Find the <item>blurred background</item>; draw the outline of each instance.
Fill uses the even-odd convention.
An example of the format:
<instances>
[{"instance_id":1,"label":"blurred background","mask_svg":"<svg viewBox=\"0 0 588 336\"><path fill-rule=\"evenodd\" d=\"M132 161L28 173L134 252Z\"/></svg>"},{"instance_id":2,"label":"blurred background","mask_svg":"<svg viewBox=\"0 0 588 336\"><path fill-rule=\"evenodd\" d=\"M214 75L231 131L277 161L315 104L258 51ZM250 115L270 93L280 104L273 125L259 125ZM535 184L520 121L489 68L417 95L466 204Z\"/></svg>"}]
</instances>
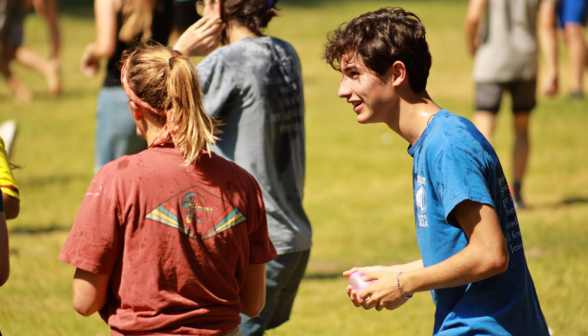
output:
<instances>
[{"instance_id":1,"label":"blurred background","mask_svg":"<svg viewBox=\"0 0 588 336\"><path fill-rule=\"evenodd\" d=\"M411 177L412 159L406 151L409 144L383 125L358 125L352 107L336 95L341 75L323 62L321 56L327 32L362 13L386 6L400 6L417 14L425 25L433 62L427 90L437 105L470 119L474 108L474 83L471 77L473 61L467 52L463 27L467 4L466 0L374 1L279 0L281 15L272 21L265 33L290 42L298 51L302 64L306 105L307 173L304 204L313 226L314 242L309 268L300 288L290 321L267 334L276 335L426 335L432 334L434 306L429 293L421 293L397 311L366 311L354 307L344 291L349 280L340 273L353 266L398 264L421 258L415 236ZM87 78L79 71L79 62L85 47L95 36L93 2L88 0L59 0L59 20L61 31L61 92L58 98L51 97L44 77L16 64L12 69L34 94L33 103L16 103L7 85L0 84L0 122L14 118L19 125L10 162L22 167L13 171L20 188L21 210L19 217L8 222L10 238L11 276L6 285L0 288L0 329L4 335L109 335L109 328L96 313L88 319L78 315L72 307L70 286L74 268L56 260L93 175L96 99L104 77L104 63L98 76ZM564 47L560 56L560 96L548 99L539 94L531 125L531 153L525 186L527 208L518 212L528 263L546 320L555 335L588 335L588 149L588 103L583 99L569 99L567 54ZM506 96L498 121L494 144L507 175L511 176L512 115L509 100ZM24 44L44 56L50 52L46 23L33 11L26 16ZM539 84L545 74L540 61Z\"/></svg>"}]
</instances>

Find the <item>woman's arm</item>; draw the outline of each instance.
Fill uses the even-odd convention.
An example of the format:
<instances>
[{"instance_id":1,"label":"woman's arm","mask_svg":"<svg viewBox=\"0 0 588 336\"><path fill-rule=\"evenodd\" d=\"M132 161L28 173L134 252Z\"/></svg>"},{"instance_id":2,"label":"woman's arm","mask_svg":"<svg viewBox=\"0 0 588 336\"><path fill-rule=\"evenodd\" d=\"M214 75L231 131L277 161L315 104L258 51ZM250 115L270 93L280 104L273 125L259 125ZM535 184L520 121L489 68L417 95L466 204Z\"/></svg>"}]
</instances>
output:
<instances>
[{"instance_id":1,"label":"woman's arm","mask_svg":"<svg viewBox=\"0 0 588 336\"><path fill-rule=\"evenodd\" d=\"M244 285L239 294L242 307L241 313L242 313L250 317L254 317L258 315L264 307L265 303L266 290L265 283L265 264L250 264L247 273Z\"/></svg>"},{"instance_id":2,"label":"woman's arm","mask_svg":"<svg viewBox=\"0 0 588 336\"><path fill-rule=\"evenodd\" d=\"M106 302L108 286L110 275L98 274L85 271L77 267L72 284L73 304L76 311L83 316L89 316L91 315L103 307Z\"/></svg>"},{"instance_id":3,"label":"woman's arm","mask_svg":"<svg viewBox=\"0 0 588 336\"><path fill-rule=\"evenodd\" d=\"M4 285L8 279L10 267L9 262L9 248L8 233L5 216L4 212L0 212L0 286Z\"/></svg>"},{"instance_id":4,"label":"woman's arm","mask_svg":"<svg viewBox=\"0 0 588 336\"><path fill-rule=\"evenodd\" d=\"M117 26L116 15L117 11L120 6L119 1L115 0L96 0L94 4L95 12L96 41L88 44L82 57L81 64L81 72L87 76L92 76L98 71L100 58L110 58L114 53L116 47L117 37Z\"/></svg>"},{"instance_id":5,"label":"woman's arm","mask_svg":"<svg viewBox=\"0 0 588 336\"><path fill-rule=\"evenodd\" d=\"M6 194L2 194L2 196L5 208L5 215L6 219L14 219L18 216L20 209L20 201L16 198Z\"/></svg>"}]
</instances>

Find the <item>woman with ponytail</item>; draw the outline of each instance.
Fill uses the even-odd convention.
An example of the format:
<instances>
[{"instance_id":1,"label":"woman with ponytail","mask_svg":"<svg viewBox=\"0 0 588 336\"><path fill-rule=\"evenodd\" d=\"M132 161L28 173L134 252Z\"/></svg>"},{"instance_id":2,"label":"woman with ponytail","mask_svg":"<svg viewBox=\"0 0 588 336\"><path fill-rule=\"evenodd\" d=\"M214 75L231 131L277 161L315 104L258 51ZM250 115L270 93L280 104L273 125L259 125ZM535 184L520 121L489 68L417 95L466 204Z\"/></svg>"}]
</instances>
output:
<instances>
[{"instance_id":1,"label":"woman with ponytail","mask_svg":"<svg viewBox=\"0 0 588 336\"><path fill-rule=\"evenodd\" d=\"M173 26L174 8L174 0L95 0L96 41L87 45L81 61L81 72L87 76L92 76L98 71L101 59L108 59L106 67L106 75L98 97L96 124L95 153L95 162L94 169L96 173L105 164L125 154L134 154L146 148L145 141L139 138L135 132L135 126L128 109L127 98L120 81L120 70L116 67L124 50L129 47L131 42L153 40L166 45ZM203 39L206 47L216 47L215 43L220 32L220 23L215 20L201 20L193 33Z\"/></svg>"},{"instance_id":2,"label":"woman with ponytail","mask_svg":"<svg viewBox=\"0 0 588 336\"><path fill-rule=\"evenodd\" d=\"M203 18L215 19L219 18L224 22L222 40L225 45L204 58L197 68L203 94L203 104L207 113L222 122L220 139L213 147L213 151L243 167L257 179L262 190L267 213L270 237L280 257L267 264L267 297L264 309L255 319L243 316L240 328L245 335L263 335L265 330L277 327L288 320L295 296L305 271L310 256L312 229L302 205L305 176L305 141L303 88L300 62L297 53L289 43L273 37L263 35L263 30L277 14L276 0L206 0L199 2ZM202 54L197 47L202 39L188 30L178 41L174 48L185 54Z\"/></svg>"},{"instance_id":3,"label":"woman with ponytail","mask_svg":"<svg viewBox=\"0 0 588 336\"><path fill-rule=\"evenodd\" d=\"M76 267L72 288L74 308L86 317L97 311L110 327L112 335L242 335L239 329L240 313L253 317L262 310L265 296L265 263L278 256L269 238L262 194L254 178L239 166L213 153L208 149L215 141L217 123L204 112L196 70L185 55L159 45L138 45L123 54L121 80L136 129L147 141L149 148L139 154L124 156L105 165L95 177L87 192L59 259Z\"/></svg>"}]
</instances>

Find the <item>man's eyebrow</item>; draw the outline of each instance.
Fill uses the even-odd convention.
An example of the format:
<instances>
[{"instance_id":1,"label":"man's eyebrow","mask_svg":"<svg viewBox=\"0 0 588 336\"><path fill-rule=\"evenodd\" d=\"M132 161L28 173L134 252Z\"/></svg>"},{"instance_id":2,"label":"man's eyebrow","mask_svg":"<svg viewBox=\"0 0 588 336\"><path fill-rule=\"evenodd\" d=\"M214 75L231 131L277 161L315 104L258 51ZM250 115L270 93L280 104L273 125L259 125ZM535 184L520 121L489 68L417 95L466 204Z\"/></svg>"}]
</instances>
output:
<instances>
[{"instance_id":1,"label":"man's eyebrow","mask_svg":"<svg viewBox=\"0 0 588 336\"><path fill-rule=\"evenodd\" d=\"M344 67L343 71L345 72L350 70L354 70L358 68L357 67L356 65L348 65Z\"/></svg>"}]
</instances>

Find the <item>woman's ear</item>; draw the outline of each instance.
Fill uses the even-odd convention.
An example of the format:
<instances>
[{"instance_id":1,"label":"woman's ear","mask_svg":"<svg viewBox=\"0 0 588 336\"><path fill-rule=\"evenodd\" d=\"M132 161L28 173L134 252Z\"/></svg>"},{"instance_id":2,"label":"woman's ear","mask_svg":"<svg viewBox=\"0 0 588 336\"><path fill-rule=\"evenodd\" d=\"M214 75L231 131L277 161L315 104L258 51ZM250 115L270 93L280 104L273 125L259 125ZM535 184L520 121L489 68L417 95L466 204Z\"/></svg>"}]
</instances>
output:
<instances>
[{"instance_id":1,"label":"woman's ear","mask_svg":"<svg viewBox=\"0 0 588 336\"><path fill-rule=\"evenodd\" d=\"M138 121L142 119L143 117L143 113L141 109L139 107L134 101L130 100L129 103L130 111L132 116L134 120Z\"/></svg>"}]
</instances>

